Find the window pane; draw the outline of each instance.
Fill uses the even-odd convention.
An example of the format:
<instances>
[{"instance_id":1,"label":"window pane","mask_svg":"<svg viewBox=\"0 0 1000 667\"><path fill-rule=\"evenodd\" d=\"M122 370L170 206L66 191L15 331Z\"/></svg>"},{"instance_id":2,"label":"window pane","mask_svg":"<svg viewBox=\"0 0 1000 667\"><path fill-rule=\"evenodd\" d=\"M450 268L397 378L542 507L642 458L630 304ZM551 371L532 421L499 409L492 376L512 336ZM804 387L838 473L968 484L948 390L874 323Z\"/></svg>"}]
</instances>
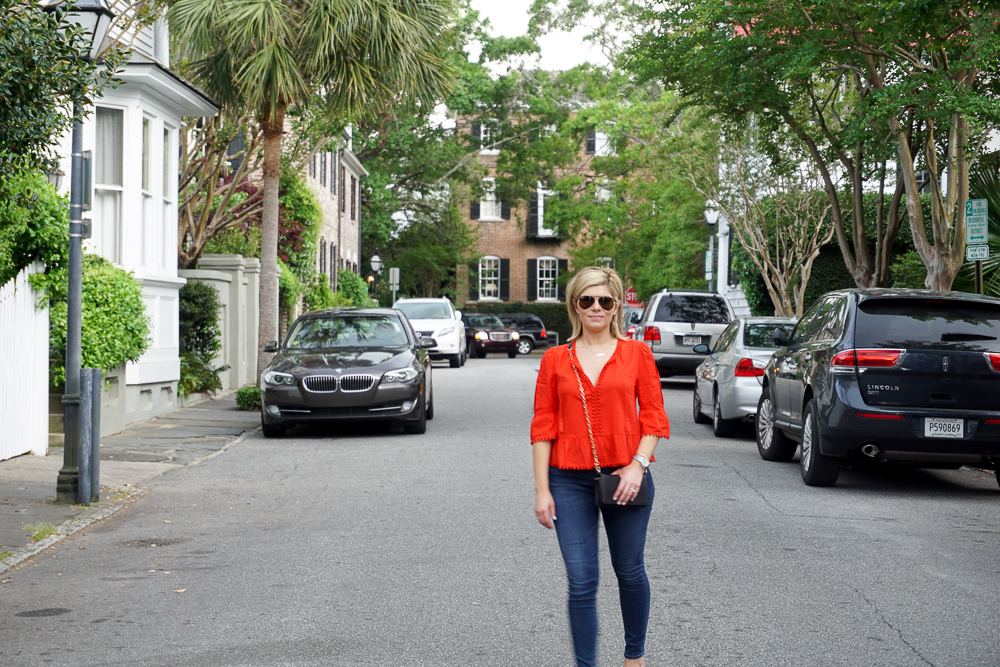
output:
<instances>
[{"instance_id":1,"label":"window pane","mask_svg":"<svg viewBox=\"0 0 1000 667\"><path fill-rule=\"evenodd\" d=\"M657 306L657 312L654 319L658 321L671 322L693 322L707 324L728 324L730 320L728 312L723 301L719 298L708 296L692 296L666 295L661 298Z\"/></svg>"},{"instance_id":2,"label":"window pane","mask_svg":"<svg viewBox=\"0 0 1000 667\"><path fill-rule=\"evenodd\" d=\"M167 199L173 199L174 195L173 192L170 165L171 152L170 149L170 130L165 128L163 132L163 189L162 196ZM164 218L165 221L169 221L169 218Z\"/></svg>"},{"instance_id":3,"label":"window pane","mask_svg":"<svg viewBox=\"0 0 1000 667\"><path fill-rule=\"evenodd\" d=\"M123 111L98 107L96 111L96 148L94 178L96 184L121 186L123 182L122 178L123 168L122 160L123 150Z\"/></svg>"},{"instance_id":4,"label":"window pane","mask_svg":"<svg viewBox=\"0 0 1000 667\"><path fill-rule=\"evenodd\" d=\"M447 305L440 303L402 302L396 305L396 309L401 310L410 320L435 319L447 320L451 318L451 312Z\"/></svg>"},{"instance_id":5,"label":"window pane","mask_svg":"<svg viewBox=\"0 0 1000 667\"><path fill-rule=\"evenodd\" d=\"M148 118L143 118L142 129L142 182L141 186L143 190L149 191L150 144L150 122Z\"/></svg>"},{"instance_id":6,"label":"window pane","mask_svg":"<svg viewBox=\"0 0 1000 667\"><path fill-rule=\"evenodd\" d=\"M551 258L542 258L537 261L538 272L537 279L537 299L558 299L558 288L557 284L558 272L558 260Z\"/></svg>"},{"instance_id":7,"label":"window pane","mask_svg":"<svg viewBox=\"0 0 1000 667\"><path fill-rule=\"evenodd\" d=\"M497 220L501 219L502 211L502 205L497 199L494 191L496 182L492 179L483 179L483 194L480 203L480 219L490 219Z\"/></svg>"},{"instance_id":8,"label":"window pane","mask_svg":"<svg viewBox=\"0 0 1000 667\"><path fill-rule=\"evenodd\" d=\"M479 279L480 281L480 299L499 299L500 267L500 262L499 258L483 258L480 263Z\"/></svg>"},{"instance_id":9,"label":"window pane","mask_svg":"<svg viewBox=\"0 0 1000 667\"><path fill-rule=\"evenodd\" d=\"M397 317L358 316L354 317L322 318L311 318L299 321L289 337L288 347L298 349L320 349L377 346L404 346L410 344L401 323Z\"/></svg>"},{"instance_id":10,"label":"window pane","mask_svg":"<svg viewBox=\"0 0 1000 667\"><path fill-rule=\"evenodd\" d=\"M110 261L120 264L119 244L120 192L108 190L96 190L93 210L94 240L98 253Z\"/></svg>"}]
</instances>

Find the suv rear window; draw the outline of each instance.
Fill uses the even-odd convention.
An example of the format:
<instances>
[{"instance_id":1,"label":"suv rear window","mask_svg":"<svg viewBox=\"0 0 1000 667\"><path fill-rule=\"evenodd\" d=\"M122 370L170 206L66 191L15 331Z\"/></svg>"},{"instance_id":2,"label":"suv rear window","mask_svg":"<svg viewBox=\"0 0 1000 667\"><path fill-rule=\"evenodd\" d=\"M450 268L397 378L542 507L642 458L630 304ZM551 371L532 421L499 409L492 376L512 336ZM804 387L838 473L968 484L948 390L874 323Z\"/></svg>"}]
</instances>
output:
<instances>
[{"instance_id":1,"label":"suv rear window","mask_svg":"<svg viewBox=\"0 0 1000 667\"><path fill-rule=\"evenodd\" d=\"M727 324L731 321L725 303L721 299L709 296L681 295L664 295L658 301L654 321L667 322L690 322L708 324Z\"/></svg>"},{"instance_id":2,"label":"suv rear window","mask_svg":"<svg viewBox=\"0 0 1000 667\"><path fill-rule=\"evenodd\" d=\"M886 299L866 299L859 305L854 345L858 347L919 349L949 349L959 351L971 351L1000 352L1000 304L996 305L955 300L937 299Z\"/></svg>"}]
</instances>

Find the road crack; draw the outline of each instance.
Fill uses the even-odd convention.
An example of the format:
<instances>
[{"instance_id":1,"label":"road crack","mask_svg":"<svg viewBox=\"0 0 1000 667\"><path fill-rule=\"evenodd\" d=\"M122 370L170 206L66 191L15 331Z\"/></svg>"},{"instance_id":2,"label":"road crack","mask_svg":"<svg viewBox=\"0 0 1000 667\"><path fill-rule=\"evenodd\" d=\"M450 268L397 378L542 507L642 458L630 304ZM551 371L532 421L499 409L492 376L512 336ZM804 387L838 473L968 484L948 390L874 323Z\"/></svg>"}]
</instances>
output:
<instances>
[{"instance_id":1,"label":"road crack","mask_svg":"<svg viewBox=\"0 0 1000 667\"><path fill-rule=\"evenodd\" d=\"M894 626L887 620L874 601L865 596L859 589L853 586L849 586L858 596L872 608L875 614L884 625L895 632L900 642L906 646L916 656L927 665L934 667L934 663L930 661L918 651L916 647L909 643L904 636L902 630Z\"/></svg>"},{"instance_id":2,"label":"road crack","mask_svg":"<svg viewBox=\"0 0 1000 667\"><path fill-rule=\"evenodd\" d=\"M723 461L723 464L735 473L740 479L744 481L749 488L769 507L780 515L785 515L782 511L771 503L764 494L759 491L750 480L743 475L740 471L728 462Z\"/></svg>"}]
</instances>

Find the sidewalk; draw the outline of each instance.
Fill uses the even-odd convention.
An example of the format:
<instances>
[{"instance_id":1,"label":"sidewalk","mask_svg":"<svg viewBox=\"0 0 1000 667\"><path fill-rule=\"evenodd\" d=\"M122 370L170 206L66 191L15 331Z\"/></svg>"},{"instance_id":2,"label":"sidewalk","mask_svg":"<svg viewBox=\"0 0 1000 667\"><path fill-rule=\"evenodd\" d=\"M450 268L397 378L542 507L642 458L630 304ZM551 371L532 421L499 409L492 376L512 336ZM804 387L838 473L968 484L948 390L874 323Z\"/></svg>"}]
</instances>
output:
<instances>
[{"instance_id":1,"label":"sidewalk","mask_svg":"<svg viewBox=\"0 0 1000 667\"><path fill-rule=\"evenodd\" d=\"M51 447L46 457L26 455L0 462L0 574L71 534L118 511L139 494L143 483L171 469L197 463L243 438L246 432L260 426L260 412L237 412L233 393L216 400L208 400L147 421L132 424L124 432L102 438L100 468L101 500L88 507L55 503L56 480L63 463L63 448ZM34 543L25 527L51 523L57 530L49 537Z\"/></svg>"}]
</instances>

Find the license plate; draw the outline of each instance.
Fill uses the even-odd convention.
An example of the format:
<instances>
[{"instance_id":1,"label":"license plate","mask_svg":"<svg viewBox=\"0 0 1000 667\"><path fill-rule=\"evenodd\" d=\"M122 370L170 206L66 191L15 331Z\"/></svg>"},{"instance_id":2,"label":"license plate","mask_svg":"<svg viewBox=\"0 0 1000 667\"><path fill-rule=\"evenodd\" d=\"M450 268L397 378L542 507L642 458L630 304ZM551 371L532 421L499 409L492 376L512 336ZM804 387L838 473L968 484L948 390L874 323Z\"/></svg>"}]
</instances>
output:
<instances>
[{"instance_id":1,"label":"license plate","mask_svg":"<svg viewBox=\"0 0 1000 667\"><path fill-rule=\"evenodd\" d=\"M946 438L964 438L964 419L929 418L925 418L924 423L925 437Z\"/></svg>"},{"instance_id":2,"label":"license plate","mask_svg":"<svg viewBox=\"0 0 1000 667\"><path fill-rule=\"evenodd\" d=\"M697 345L701 343L701 336L683 336L682 345L687 346L693 346Z\"/></svg>"}]
</instances>

